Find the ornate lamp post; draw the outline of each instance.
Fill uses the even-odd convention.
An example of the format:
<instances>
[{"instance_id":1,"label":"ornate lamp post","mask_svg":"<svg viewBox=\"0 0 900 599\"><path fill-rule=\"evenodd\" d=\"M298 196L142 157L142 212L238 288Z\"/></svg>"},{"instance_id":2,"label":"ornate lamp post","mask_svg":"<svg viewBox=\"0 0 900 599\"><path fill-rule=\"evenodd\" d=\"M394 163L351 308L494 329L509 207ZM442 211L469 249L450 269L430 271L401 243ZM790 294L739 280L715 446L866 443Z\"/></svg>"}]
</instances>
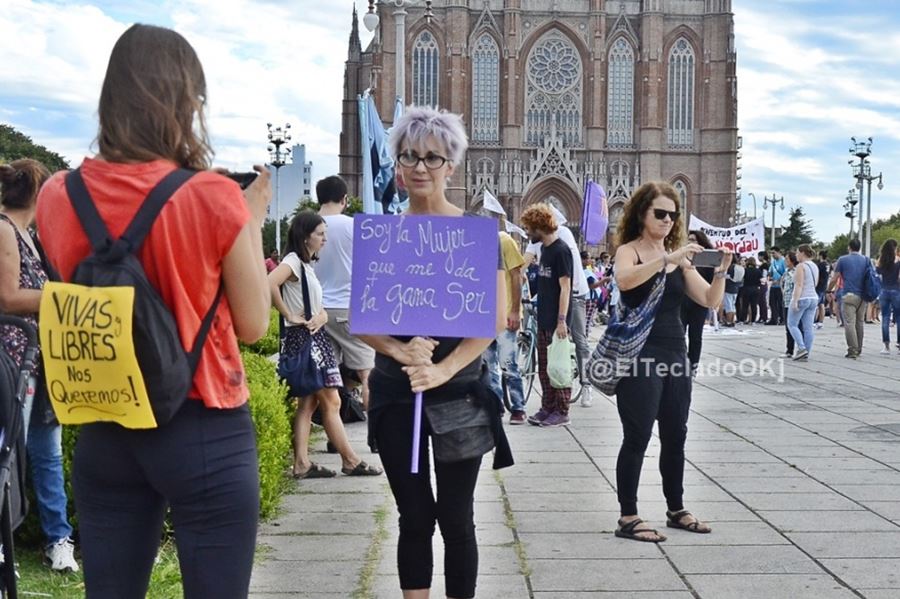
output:
<instances>
[{"instance_id":1,"label":"ornate lamp post","mask_svg":"<svg viewBox=\"0 0 900 599\"><path fill-rule=\"evenodd\" d=\"M852 158L849 162L853 169L853 177L857 179L856 187L859 191L860 197L860 227L863 233L862 247L865 256L872 257L872 240L871 193L872 181L877 180L879 190L883 189L883 180L882 173L872 176L869 158L871 154L872 136L863 141L857 141L855 137L851 137L850 153L859 159L859 163L853 164ZM866 196L865 208L866 220L864 230L862 224L862 210L863 206L862 199ZM864 181L868 181L868 195L865 194Z\"/></svg>"},{"instance_id":2,"label":"ornate lamp post","mask_svg":"<svg viewBox=\"0 0 900 599\"><path fill-rule=\"evenodd\" d=\"M854 220L856 216L856 205L858 202L855 189L850 189L846 198L846 200L843 206L845 210L845 216L850 219L850 226L849 239L853 239L854 235Z\"/></svg>"},{"instance_id":3,"label":"ornate lamp post","mask_svg":"<svg viewBox=\"0 0 900 599\"><path fill-rule=\"evenodd\" d=\"M279 255L281 254L281 240L280 229L281 217L279 207L279 171L281 167L290 162L291 154L291 147L283 147L291 141L290 124L286 123L283 127L273 127L272 123L267 123L268 131L268 150L270 158L270 165L275 168L275 244L276 249Z\"/></svg>"},{"instance_id":4,"label":"ornate lamp post","mask_svg":"<svg viewBox=\"0 0 900 599\"><path fill-rule=\"evenodd\" d=\"M775 211L776 205L780 205L780 209L784 210L784 199L782 195L779 199L773 192L772 197L764 196L764 211L767 205L771 204L772 208L772 214L771 237L770 247L775 245Z\"/></svg>"},{"instance_id":5,"label":"ornate lamp post","mask_svg":"<svg viewBox=\"0 0 900 599\"><path fill-rule=\"evenodd\" d=\"M406 59L405 38L407 7L419 4L421 0L388 0L384 4L393 4L395 8L393 15L395 19L395 95L402 100L405 98L405 73ZM369 0L368 12L363 16L363 24L370 32L375 30L380 20L375 8L376 0ZM426 23L430 23L433 17L432 6L432 0L425 0L425 17Z\"/></svg>"}]
</instances>

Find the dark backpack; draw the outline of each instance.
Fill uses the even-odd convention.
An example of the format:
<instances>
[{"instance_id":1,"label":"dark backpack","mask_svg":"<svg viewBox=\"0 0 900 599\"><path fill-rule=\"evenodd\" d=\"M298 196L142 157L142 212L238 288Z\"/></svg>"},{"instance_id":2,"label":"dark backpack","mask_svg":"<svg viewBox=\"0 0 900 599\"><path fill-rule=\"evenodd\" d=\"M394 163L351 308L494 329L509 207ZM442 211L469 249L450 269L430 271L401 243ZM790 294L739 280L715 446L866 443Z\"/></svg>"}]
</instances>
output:
<instances>
[{"instance_id":1,"label":"dark backpack","mask_svg":"<svg viewBox=\"0 0 900 599\"><path fill-rule=\"evenodd\" d=\"M136 254L166 202L196 172L184 169L177 169L165 177L152 189L121 237L113 241L85 185L79 168L67 175L65 182L70 200L93 249L92 253L76 266L71 282L90 287L134 287L133 325L132 334L135 352L157 425L164 425L174 416L187 398L206 338L223 291L221 282L211 307L204 317L190 352L185 353L174 316L149 280Z\"/></svg>"},{"instance_id":2,"label":"dark backpack","mask_svg":"<svg viewBox=\"0 0 900 599\"><path fill-rule=\"evenodd\" d=\"M870 260L866 258L867 265L863 280L862 293L862 299L867 302L874 302L879 298L882 287L881 282Z\"/></svg>"}]
</instances>

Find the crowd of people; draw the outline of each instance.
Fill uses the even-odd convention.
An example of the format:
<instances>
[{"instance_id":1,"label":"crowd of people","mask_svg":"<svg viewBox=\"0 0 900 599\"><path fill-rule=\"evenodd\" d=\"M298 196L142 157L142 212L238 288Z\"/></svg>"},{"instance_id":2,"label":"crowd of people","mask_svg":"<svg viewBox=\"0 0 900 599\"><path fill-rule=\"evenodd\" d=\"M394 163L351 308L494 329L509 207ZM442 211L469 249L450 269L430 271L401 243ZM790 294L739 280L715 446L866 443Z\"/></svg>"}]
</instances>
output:
<instances>
[{"instance_id":1,"label":"crowd of people","mask_svg":"<svg viewBox=\"0 0 900 599\"><path fill-rule=\"evenodd\" d=\"M115 44L101 92L96 157L86 158L77 171L112 238L122 234L148 195L175 170L188 168L195 173L175 190L136 255L149 280L174 317L185 349L191 348L208 310L215 315L185 402L171 420L151 430L133 430L102 421L82 426L71 471L87 597L134 599L145 596L166 513L170 509L186 597L246 597L255 548L260 486L255 441L238 341L253 342L266 332L271 306L284 321L278 362L282 367L308 353L317 385L292 386L289 401L294 401L292 477L296 479L335 477L337 472L311 460L308 442L316 410L345 476L386 476L400 513L397 559L400 586L406 599L428 598L433 572L432 537L438 524L444 542L447 597L474 598L478 571L473 499L483 456L493 448L495 469L513 464L502 424L501 380L505 380L511 407L508 424L552 429L570 424L571 385L581 385L581 406L593 405L591 328L617 322L630 311L646 310L652 322L643 333L636 355L658 368L632 368L615 387L623 437L615 472L620 512L615 535L635 541L660 542L666 538L638 516L638 483L654 422L659 421L660 461L667 527L705 535L711 528L685 508L683 483L687 426L694 373L700 361L704 327L785 326L787 358L804 362L812 356L815 334L830 314L845 329L848 359L861 356L865 322L881 319L883 354L891 353L890 324L896 324L900 352L900 262L896 240L885 241L875 265L861 253L856 239L835 263L806 244L738 258L725 249L716 267L694 268L693 257L713 247L702 231L686 231L677 191L665 182L648 182L634 191L617 226L614 260L607 251L591 257L548 204L531 205L518 218L528 238L520 243L506 232L505 215L498 215L496 338L353 335L350 328L353 219L346 215L348 185L337 175L317 183L318 212L302 211L291 220L284 252L263 253L261 230L271 197L268 169L258 166L259 176L245 189L210 168L212 154L204 122L207 90L201 64L187 40L168 29L135 24ZM66 281L93 249L71 202L70 173L51 174L40 163L25 158L0 167L0 310L37 320L43 287L50 277ZM461 117L431 108L409 107L392 127L389 144L399 184L409 195L408 215L474 217L448 200L446 190L468 147ZM77 571L62 468L61 431L38 373L38 391L26 407L26 444L49 564L56 570ZM516 353L525 302L535 305L541 405L529 417ZM341 418L339 388L355 384L368 421L368 443L385 470L363 460L351 445ZM550 384L547 350L556 338L574 341L577 367L569 387ZM410 469L416 395L422 393L426 406L416 472ZM23 339L15 330L2 330L3 350L21 362ZM479 431L453 437L454 421L485 422ZM870 299L870 270L880 279L879 310ZM31 225L54 234L36 237Z\"/></svg>"}]
</instances>

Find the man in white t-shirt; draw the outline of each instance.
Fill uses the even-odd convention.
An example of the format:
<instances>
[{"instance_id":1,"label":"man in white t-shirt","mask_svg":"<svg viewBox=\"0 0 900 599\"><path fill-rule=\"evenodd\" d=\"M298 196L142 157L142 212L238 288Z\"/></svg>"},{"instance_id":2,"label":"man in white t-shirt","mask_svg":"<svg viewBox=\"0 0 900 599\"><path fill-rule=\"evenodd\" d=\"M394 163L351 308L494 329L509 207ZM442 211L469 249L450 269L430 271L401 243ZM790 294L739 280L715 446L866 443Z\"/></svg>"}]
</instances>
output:
<instances>
[{"instance_id":1,"label":"man in white t-shirt","mask_svg":"<svg viewBox=\"0 0 900 599\"><path fill-rule=\"evenodd\" d=\"M368 375L374 365L375 352L372 348L350 333L349 324L353 243L353 218L343 214L347 204L347 184L338 176L330 176L318 181L316 188L317 199L320 206L318 213L327 223L327 242L319 252L319 259L313 266L323 289L323 305L329 316L325 329L334 344L337 361L356 372L362 385L362 399L364 407L368 408Z\"/></svg>"},{"instance_id":2,"label":"man in white t-shirt","mask_svg":"<svg viewBox=\"0 0 900 599\"><path fill-rule=\"evenodd\" d=\"M572 284L572 296L569 313L571 317L571 322L569 327L576 349L579 374L579 381L582 385L581 400L581 407L590 407L592 403L591 385L586 382L584 376L584 366L587 362L591 353L586 334L586 302L589 296L589 286L584 270L580 268L574 268ZM581 264L580 252L572 232L567 226L560 225L557 230L558 237L568 246L572 254L573 264L577 265ZM533 262L540 260L542 243L538 242L526 246L524 270Z\"/></svg>"}]
</instances>

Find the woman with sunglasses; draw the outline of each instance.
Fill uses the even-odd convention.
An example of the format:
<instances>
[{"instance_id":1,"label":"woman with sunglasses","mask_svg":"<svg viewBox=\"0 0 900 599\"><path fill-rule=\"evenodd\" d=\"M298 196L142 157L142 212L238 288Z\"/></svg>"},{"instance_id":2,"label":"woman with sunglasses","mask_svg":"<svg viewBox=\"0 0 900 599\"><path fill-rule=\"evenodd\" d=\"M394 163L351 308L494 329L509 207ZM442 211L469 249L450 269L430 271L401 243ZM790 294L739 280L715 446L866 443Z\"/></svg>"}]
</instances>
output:
<instances>
[{"instance_id":1,"label":"woman with sunglasses","mask_svg":"<svg viewBox=\"0 0 900 599\"><path fill-rule=\"evenodd\" d=\"M375 365L369 379L370 389L369 420L370 442L377 448L400 514L397 560L403 599L425 599L429 598L433 567L432 539L437 521L444 540L444 573L447 598L466 599L474 597L478 567L478 554L474 521L474 493L482 457L450 462L435 461L436 494L431 485L428 442L433 433L426 414L423 424L419 458L419 474L410 473L410 453L413 435L414 393L423 392L425 405L463 399L480 378L483 353L494 338L445 338L377 336L362 336L376 351ZM408 215L463 216L463 210L449 201L445 194L448 181L464 158L467 142L464 125L458 115L423 107L412 106L394 123L389 140L391 154L398 165L397 179L409 194ZM506 327L506 290L503 264L498 252L496 332Z\"/></svg>"},{"instance_id":2,"label":"woman with sunglasses","mask_svg":"<svg viewBox=\"0 0 900 599\"><path fill-rule=\"evenodd\" d=\"M667 526L698 533L708 533L711 529L683 508L684 449L691 396L692 382L680 312L686 297L705 307L717 306L723 299L725 273L732 260L732 254L725 248L723 261L715 270L712 283L706 282L692 265L690 259L704 248L696 243L684 243L685 235L677 191L667 182L648 182L637 189L626 206L619 229L618 249L615 256L616 281L621 289L621 299L628 307L636 307L646 300L659 277L664 277L664 289L649 336L632 371L620 380L617 389L617 404L624 435L617 462L617 490L621 515L615 535L619 537L648 542L662 542L667 538L650 527L638 517L637 504L638 484L645 452L650 440L654 422L658 420L661 446L660 467L667 506Z\"/></svg>"}]
</instances>

